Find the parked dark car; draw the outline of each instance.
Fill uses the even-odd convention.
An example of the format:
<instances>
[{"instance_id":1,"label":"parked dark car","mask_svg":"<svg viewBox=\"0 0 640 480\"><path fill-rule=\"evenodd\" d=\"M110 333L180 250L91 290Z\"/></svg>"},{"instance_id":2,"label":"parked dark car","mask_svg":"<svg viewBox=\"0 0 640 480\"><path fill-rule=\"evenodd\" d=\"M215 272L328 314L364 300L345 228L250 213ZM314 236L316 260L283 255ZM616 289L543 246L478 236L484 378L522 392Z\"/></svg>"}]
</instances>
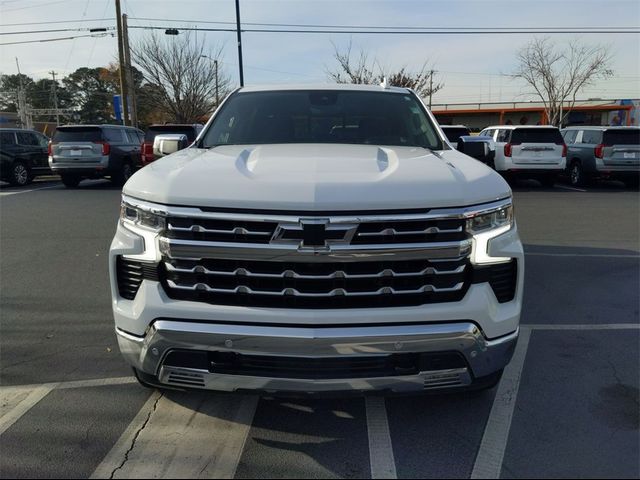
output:
<instances>
[{"instance_id":1,"label":"parked dark car","mask_svg":"<svg viewBox=\"0 0 640 480\"><path fill-rule=\"evenodd\" d=\"M567 166L567 171L571 184L575 186L584 185L596 179L618 179L624 181L630 188L637 188L640 180L640 128L631 126L625 127L593 126L577 126L565 128L561 133L568 147Z\"/></svg>"},{"instance_id":2,"label":"parked dark car","mask_svg":"<svg viewBox=\"0 0 640 480\"><path fill-rule=\"evenodd\" d=\"M471 134L470 129L463 125L441 125L441 130L442 129L452 146L457 147L458 140L463 136L470 136Z\"/></svg>"},{"instance_id":3,"label":"parked dark car","mask_svg":"<svg viewBox=\"0 0 640 480\"><path fill-rule=\"evenodd\" d=\"M49 163L52 171L60 174L63 183L68 187L76 187L82 179L109 177L115 185L122 186L135 171L142 166L141 157L141 145L144 138L144 133L138 129L116 125L73 125L57 127L49 147Z\"/></svg>"},{"instance_id":4,"label":"parked dark car","mask_svg":"<svg viewBox=\"0 0 640 480\"><path fill-rule=\"evenodd\" d=\"M142 149L142 161L143 165L150 163L158 158L154 154L153 147L155 137L160 134L181 134L187 137L187 146L194 142L199 133L203 129L203 125L199 124L165 124L161 125L151 125L146 132Z\"/></svg>"},{"instance_id":5,"label":"parked dark car","mask_svg":"<svg viewBox=\"0 0 640 480\"><path fill-rule=\"evenodd\" d=\"M47 146L49 139L41 133L29 130L13 129L0 129L0 178L14 185L23 186L31 182L36 176L51 173L47 159Z\"/></svg>"}]
</instances>

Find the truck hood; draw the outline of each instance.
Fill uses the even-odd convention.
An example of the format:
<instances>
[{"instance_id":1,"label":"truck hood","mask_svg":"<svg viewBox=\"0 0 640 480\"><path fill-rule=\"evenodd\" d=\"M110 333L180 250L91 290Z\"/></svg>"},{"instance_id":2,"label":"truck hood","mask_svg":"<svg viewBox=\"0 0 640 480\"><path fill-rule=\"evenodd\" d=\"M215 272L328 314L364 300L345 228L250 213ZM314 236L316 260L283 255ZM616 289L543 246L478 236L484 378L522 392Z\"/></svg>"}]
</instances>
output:
<instances>
[{"instance_id":1,"label":"truck hood","mask_svg":"<svg viewBox=\"0 0 640 480\"><path fill-rule=\"evenodd\" d=\"M454 150L434 152L419 147L383 147L364 145L325 144L278 144L255 146L220 146L209 149L189 148L158 160L137 172L126 184L123 191L126 195L160 204L222 208L303 211L341 211L390 210L464 206L493 201L510 195L510 187L499 175L481 163Z\"/></svg>"}]
</instances>

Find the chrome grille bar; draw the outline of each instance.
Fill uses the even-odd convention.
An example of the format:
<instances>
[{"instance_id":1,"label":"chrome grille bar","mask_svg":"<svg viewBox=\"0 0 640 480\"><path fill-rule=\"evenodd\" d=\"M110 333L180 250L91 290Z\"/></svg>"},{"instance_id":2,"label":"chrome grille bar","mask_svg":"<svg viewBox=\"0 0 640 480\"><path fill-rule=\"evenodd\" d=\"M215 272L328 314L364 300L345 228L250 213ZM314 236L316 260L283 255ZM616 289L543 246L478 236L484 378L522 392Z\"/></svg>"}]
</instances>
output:
<instances>
[{"instance_id":1,"label":"chrome grille bar","mask_svg":"<svg viewBox=\"0 0 640 480\"><path fill-rule=\"evenodd\" d=\"M239 286L229 289L211 287L204 283L197 283L189 285L180 285L171 280L167 280L169 286L174 289L192 291L203 291L211 293L230 294L247 294L286 297L315 298L376 296L387 295L399 295L433 293L453 292L461 290L464 286L464 282L459 282L455 286L442 288L431 285L425 285L417 289L407 290L400 290L389 287L382 287L374 291L348 291L343 288L337 288L325 293L321 293L301 292L294 288L286 288L279 291L274 291L254 289L246 286Z\"/></svg>"},{"instance_id":2,"label":"chrome grille bar","mask_svg":"<svg viewBox=\"0 0 640 480\"><path fill-rule=\"evenodd\" d=\"M467 265L461 265L454 269L448 270L430 267L414 272L397 272L388 268L377 273L367 274L352 274L339 270L330 274L322 275L316 275L300 274L290 269L285 270L280 273L264 273L252 272L245 268L237 268L232 271L215 270L211 270L201 265L197 265L191 268L183 268L177 267L168 262L165 262L166 269L170 272L193 274L199 274L225 276L250 277L261 278L285 278L317 280L338 279L360 279L394 277L392 278L405 277L413 277L429 275L449 275L462 273L465 269Z\"/></svg>"},{"instance_id":3,"label":"chrome grille bar","mask_svg":"<svg viewBox=\"0 0 640 480\"><path fill-rule=\"evenodd\" d=\"M427 234L450 233L461 233L463 230L461 226L454 229L447 229L436 227L429 227L425 229L421 230L416 230L408 231L398 230L394 228L386 228L380 231L376 232L363 232L357 233L359 237L389 236L416 235Z\"/></svg>"},{"instance_id":4,"label":"chrome grille bar","mask_svg":"<svg viewBox=\"0 0 640 480\"><path fill-rule=\"evenodd\" d=\"M168 230L170 231L196 233L222 234L235 235L256 235L269 236L273 235L271 231L256 231L241 227L236 227L228 230L222 229L211 229L195 224L188 227L178 227L168 223Z\"/></svg>"}]
</instances>

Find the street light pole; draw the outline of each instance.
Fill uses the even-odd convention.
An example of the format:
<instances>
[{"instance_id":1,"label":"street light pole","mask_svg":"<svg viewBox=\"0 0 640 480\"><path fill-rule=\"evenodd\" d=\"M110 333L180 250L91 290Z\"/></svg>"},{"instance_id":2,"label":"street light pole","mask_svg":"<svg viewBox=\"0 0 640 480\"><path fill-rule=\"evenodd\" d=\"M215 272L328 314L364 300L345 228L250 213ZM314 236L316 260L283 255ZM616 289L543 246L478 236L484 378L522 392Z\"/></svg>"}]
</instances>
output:
<instances>
[{"instance_id":1,"label":"street light pole","mask_svg":"<svg viewBox=\"0 0 640 480\"><path fill-rule=\"evenodd\" d=\"M238 48L239 64L239 72L240 86L242 87L244 86L243 67L242 53L241 36L241 26L240 13L239 0L235 0L236 9L237 31Z\"/></svg>"}]
</instances>

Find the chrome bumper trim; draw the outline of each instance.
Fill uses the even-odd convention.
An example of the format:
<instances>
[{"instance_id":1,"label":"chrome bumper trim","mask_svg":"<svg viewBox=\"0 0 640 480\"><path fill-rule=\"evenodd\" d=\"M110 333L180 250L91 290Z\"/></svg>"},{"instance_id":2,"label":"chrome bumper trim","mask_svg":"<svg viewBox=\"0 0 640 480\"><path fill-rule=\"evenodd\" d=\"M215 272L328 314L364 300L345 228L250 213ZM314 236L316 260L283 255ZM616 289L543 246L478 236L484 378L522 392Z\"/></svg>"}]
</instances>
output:
<instances>
[{"instance_id":1,"label":"chrome bumper trim","mask_svg":"<svg viewBox=\"0 0 640 480\"><path fill-rule=\"evenodd\" d=\"M311 392L353 390L420 391L426 389L469 385L473 377L483 377L504 368L511 358L518 336L518 331L495 340L487 340L479 328L470 322L369 327L306 328L183 322L171 320L156 320L143 338L116 329L121 352L130 364L140 371L158 377L160 382L169 386L176 386L183 382L183 386L215 390L232 391L248 389ZM324 380L292 379L213 374L206 371L162 366L167 354L174 349L202 351L231 351L245 354L311 357L315 358L399 353L460 352L466 359L472 371L449 371L421 372L417 375L390 377Z\"/></svg>"}]
</instances>

